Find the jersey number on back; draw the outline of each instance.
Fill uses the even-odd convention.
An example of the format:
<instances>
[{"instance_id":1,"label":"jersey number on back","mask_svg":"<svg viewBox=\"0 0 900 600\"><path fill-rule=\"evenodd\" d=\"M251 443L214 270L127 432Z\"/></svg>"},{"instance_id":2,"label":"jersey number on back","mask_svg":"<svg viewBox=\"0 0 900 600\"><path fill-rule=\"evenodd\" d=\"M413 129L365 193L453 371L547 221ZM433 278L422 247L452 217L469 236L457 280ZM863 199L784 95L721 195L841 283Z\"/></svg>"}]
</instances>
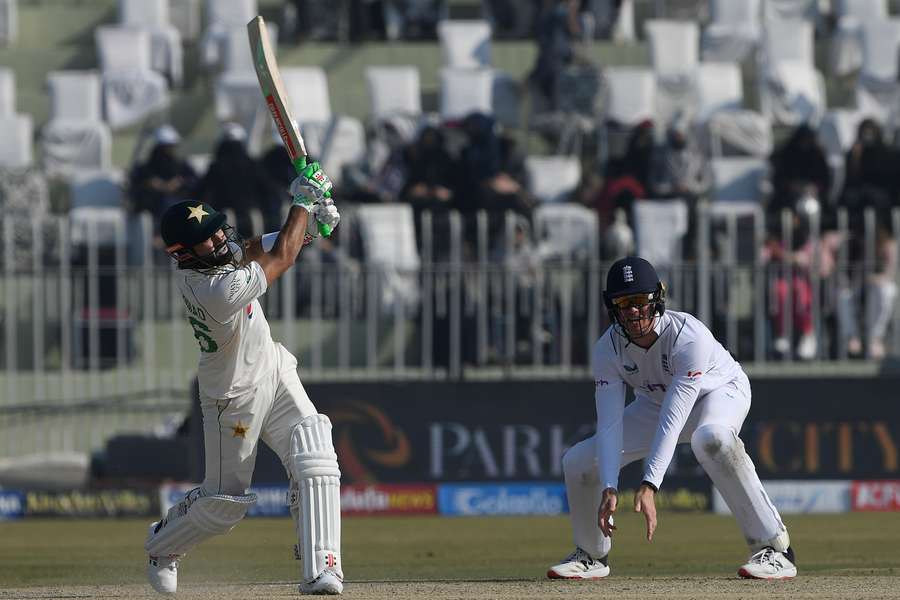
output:
<instances>
[{"instance_id":1,"label":"jersey number on back","mask_svg":"<svg viewBox=\"0 0 900 600\"><path fill-rule=\"evenodd\" d=\"M201 351L207 353L217 352L218 346L214 339L208 334L209 328L206 324L192 317L187 317L194 330L194 337L198 340Z\"/></svg>"}]
</instances>

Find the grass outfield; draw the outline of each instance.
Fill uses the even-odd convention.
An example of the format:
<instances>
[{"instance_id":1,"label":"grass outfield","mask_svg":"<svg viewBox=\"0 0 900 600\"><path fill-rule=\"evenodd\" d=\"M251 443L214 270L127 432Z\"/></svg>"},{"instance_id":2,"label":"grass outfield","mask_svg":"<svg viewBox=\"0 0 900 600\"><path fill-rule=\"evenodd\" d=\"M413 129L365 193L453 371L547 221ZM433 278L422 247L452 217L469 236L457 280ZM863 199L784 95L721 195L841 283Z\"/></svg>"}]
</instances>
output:
<instances>
[{"instance_id":1,"label":"grass outfield","mask_svg":"<svg viewBox=\"0 0 900 600\"><path fill-rule=\"evenodd\" d=\"M738 528L731 518L705 514L663 513L653 544L644 541L642 517L623 512L611 561L612 578L601 583L545 581L546 568L572 549L567 517L445 518L353 518L344 520L345 596L354 598L405 597L469 598L562 597L608 596L614 592L616 597L723 598L781 597L838 598L900 598L900 540L897 514L857 513L841 515L790 516L788 522L802 575L792 582L750 582L737 580L733 574L747 556ZM153 597L144 581L142 544L147 523L135 520L27 520L0 523L0 598L76 598ZM180 569L179 597L240 598L290 597L296 594L297 564L291 559L292 525L288 519L247 519L228 535L212 539L193 551Z\"/></svg>"}]
</instances>

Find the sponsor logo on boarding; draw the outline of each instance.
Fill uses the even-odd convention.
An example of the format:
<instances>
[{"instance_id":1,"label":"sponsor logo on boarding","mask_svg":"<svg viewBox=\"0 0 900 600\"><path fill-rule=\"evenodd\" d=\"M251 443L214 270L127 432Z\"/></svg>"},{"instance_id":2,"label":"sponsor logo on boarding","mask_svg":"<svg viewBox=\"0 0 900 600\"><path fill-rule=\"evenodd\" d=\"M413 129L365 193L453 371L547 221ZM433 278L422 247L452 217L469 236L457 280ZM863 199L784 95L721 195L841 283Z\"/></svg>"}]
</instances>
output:
<instances>
[{"instance_id":1,"label":"sponsor logo on boarding","mask_svg":"<svg viewBox=\"0 0 900 600\"><path fill-rule=\"evenodd\" d=\"M842 513L848 512L850 508L850 482L846 480L765 480L761 482L772 503L781 514ZM713 511L720 514L729 514L730 510L718 490L713 490Z\"/></svg>"},{"instance_id":2,"label":"sponsor logo on boarding","mask_svg":"<svg viewBox=\"0 0 900 600\"><path fill-rule=\"evenodd\" d=\"M350 484L341 486L341 507L343 515L402 514L437 514L437 487L429 484L412 484L408 485L400 484Z\"/></svg>"},{"instance_id":3,"label":"sponsor logo on boarding","mask_svg":"<svg viewBox=\"0 0 900 600\"><path fill-rule=\"evenodd\" d=\"M549 483L551 484L442 484L438 486L439 512L445 515L467 516L486 515L559 515L568 512L568 507L563 484Z\"/></svg>"},{"instance_id":4,"label":"sponsor logo on boarding","mask_svg":"<svg viewBox=\"0 0 900 600\"><path fill-rule=\"evenodd\" d=\"M25 507L25 502L24 495L18 491L6 490L8 491L0 491L0 521L11 519L18 519L24 517Z\"/></svg>"},{"instance_id":5,"label":"sponsor logo on boarding","mask_svg":"<svg viewBox=\"0 0 900 600\"><path fill-rule=\"evenodd\" d=\"M854 481L851 485L851 506L853 511L882 512L889 512L900 511L900 480L892 481Z\"/></svg>"}]
</instances>

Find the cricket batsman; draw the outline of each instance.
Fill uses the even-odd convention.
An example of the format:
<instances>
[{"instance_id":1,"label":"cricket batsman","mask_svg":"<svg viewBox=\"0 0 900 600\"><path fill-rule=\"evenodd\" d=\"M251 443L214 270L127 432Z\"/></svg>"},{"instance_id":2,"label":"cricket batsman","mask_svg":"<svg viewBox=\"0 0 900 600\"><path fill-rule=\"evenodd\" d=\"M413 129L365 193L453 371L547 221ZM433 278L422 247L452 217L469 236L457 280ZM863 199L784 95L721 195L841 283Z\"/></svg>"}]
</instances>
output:
<instances>
[{"instance_id":1,"label":"cricket batsman","mask_svg":"<svg viewBox=\"0 0 900 600\"><path fill-rule=\"evenodd\" d=\"M634 510L645 515L647 540L651 542L658 522L654 499L678 443L690 443L694 454L737 519L750 550L750 558L737 572L742 578L781 579L796 577L797 567L788 532L759 479L754 466L738 435L751 404L750 382L741 367L716 339L704 324L690 314L665 310L665 289L650 262L638 257L626 257L614 263L608 273L604 298L612 324L594 346L592 355L597 421L596 434L570 448L562 458L576 550L546 573L550 578L595 579L609 576L608 556L615 528L613 516L618 507L618 478L621 466L646 457L643 479L634 496ZM626 384L634 389L635 400L625 407Z\"/></svg>"},{"instance_id":2,"label":"cricket batsman","mask_svg":"<svg viewBox=\"0 0 900 600\"><path fill-rule=\"evenodd\" d=\"M177 261L178 283L187 311L187 318L201 349L198 371L205 449L205 477L201 486L192 490L159 521L152 524L144 547L149 556L148 579L153 588L160 593L176 593L178 564L188 551L202 541L231 530L257 500L249 488L260 438L278 454L290 479L288 502L294 521L302 563L301 594L341 594L344 586L340 548L340 474L328 416L318 413L298 379L296 358L273 338L258 298L293 265L301 249L310 239L306 229L317 221L334 228L341 218L331 198L332 182L314 161L289 186L294 201L281 231L243 242L226 222L225 216L208 204L190 200L173 205L162 215L161 232L168 254Z\"/></svg>"}]
</instances>

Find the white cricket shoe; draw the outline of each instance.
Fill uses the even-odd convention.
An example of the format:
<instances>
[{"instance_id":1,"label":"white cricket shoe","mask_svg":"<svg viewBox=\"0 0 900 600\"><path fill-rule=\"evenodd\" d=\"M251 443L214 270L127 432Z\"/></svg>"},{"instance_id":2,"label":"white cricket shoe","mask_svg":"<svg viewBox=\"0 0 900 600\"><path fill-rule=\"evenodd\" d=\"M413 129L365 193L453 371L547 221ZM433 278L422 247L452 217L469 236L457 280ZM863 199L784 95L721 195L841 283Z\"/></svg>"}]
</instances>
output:
<instances>
[{"instance_id":1,"label":"white cricket shoe","mask_svg":"<svg viewBox=\"0 0 900 600\"><path fill-rule=\"evenodd\" d=\"M606 577L610 574L606 556L596 559L581 548L576 548L576 550L567 557L560 563L550 568L547 573L547 577L553 579L598 579Z\"/></svg>"},{"instance_id":2,"label":"white cricket shoe","mask_svg":"<svg viewBox=\"0 0 900 600\"><path fill-rule=\"evenodd\" d=\"M302 594L327 595L338 595L342 594L343 588L342 577L331 569L325 569L313 580L309 582L304 582L299 585L299 592Z\"/></svg>"},{"instance_id":3,"label":"white cricket shoe","mask_svg":"<svg viewBox=\"0 0 900 600\"><path fill-rule=\"evenodd\" d=\"M767 546L750 557L749 561L738 570L738 575L743 578L756 579L789 579L797 576L797 569L794 563L795 559L794 554L791 548L782 553L769 546Z\"/></svg>"},{"instance_id":4,"label":"white cricket shoe","mask_svg":"<svg viewBox=\"0 0 900 600\"><path fill-rule=\"evenodd\" d=\"M155 591L165 594L175 594L177 590L177 575L178 557L156 557L150 556L147 570L147 574L149 582Z\"/></svg>"}]
</instances>

